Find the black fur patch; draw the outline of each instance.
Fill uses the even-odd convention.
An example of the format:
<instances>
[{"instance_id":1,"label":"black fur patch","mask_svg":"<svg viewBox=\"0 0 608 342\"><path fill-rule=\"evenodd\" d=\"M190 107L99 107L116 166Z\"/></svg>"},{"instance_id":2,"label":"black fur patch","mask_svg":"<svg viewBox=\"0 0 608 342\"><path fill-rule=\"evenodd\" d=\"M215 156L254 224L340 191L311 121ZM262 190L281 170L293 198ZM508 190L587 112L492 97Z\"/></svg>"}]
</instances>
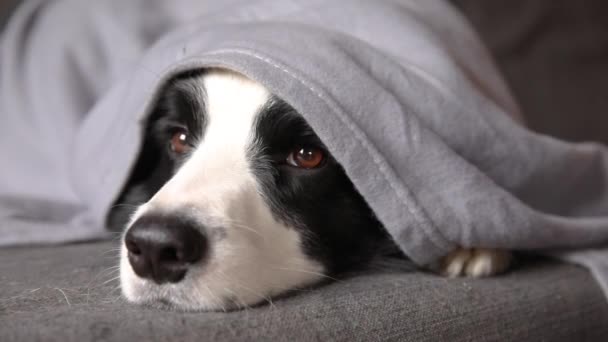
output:
<instances>
[{"instance_id":1,"label":"black fur patch","mask_svg":"<svg viewBox=\"0 0 608 342\"><path fill-rule=\"evenodd\" d=\"M136 207L148 201L172 176L181 163L182 158L171 153L168 145L171 136L176 129L187 129L191 136L191 140L194 145L200 143L205 126L205 103L202 99L196 96L197 91L194 87L198 84L192 80L203 75L203 71L195 71L182 74L170 81L164 88L146 126L143 146L133 171L123 192L117 200L107 219L107 225L111 231L123 231Z\"/></svg>"},{"instance_id":2,"label":"black fur patch","mask_svg":"<svg viewBox=\"0 0 608 342\"><path fill-rule=\"evenodd\" d=\"M264 197L278 219L285 222L299 230L305 243L304 250L311 257L321 262L331 274L360 266L378 253L381 246L385 245L389 240L382 226L336 160L332 157L325 146L299 113L281 99L273 97L261 110L256 119L255 128L255 139L250 160L256 177L261 183ZM320 167L312 169L301 169L285 163L289 152L301 147L312 147L319 148L325 152L326 160Z\"/></svg>"}]
</instances>

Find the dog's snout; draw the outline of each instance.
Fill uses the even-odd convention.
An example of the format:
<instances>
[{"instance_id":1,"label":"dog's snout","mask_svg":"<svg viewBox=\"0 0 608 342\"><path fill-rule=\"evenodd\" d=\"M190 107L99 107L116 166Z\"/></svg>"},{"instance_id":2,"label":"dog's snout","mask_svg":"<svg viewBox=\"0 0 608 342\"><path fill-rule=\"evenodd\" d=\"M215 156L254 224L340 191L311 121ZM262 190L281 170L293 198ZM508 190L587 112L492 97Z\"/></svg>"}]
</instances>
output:
<instances>
[{"instance_id":1,"label":"dog's snout","mask_svg":"<svg viewBox=\"0 0 608 342\"><path fill-rule=\"evenodd\" d=\"M135 273L140 277L150 279L159 284L170 282L175 283L183 279L190 265L199 261L203 258L207 248L207 242L204 236L190 221L177 217L171 217L143 216L132 225L125 236L125 245L128 251L128 259Z\"/></svg>"}]
</instances>

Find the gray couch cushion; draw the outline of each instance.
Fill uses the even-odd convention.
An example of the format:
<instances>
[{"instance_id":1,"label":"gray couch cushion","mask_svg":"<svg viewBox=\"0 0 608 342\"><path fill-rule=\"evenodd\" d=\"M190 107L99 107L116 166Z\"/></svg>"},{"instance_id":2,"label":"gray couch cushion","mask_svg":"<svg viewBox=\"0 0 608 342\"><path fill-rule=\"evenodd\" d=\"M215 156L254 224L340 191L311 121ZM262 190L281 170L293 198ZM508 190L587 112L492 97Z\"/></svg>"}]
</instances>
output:
<instances>
[{"instance_id":1,"label":"gray couch cushion","mask_svg":"<svg viewBox=\"0 0 608 342\"><path fill-rule=\"evenodd\" d=\"M183 313L129 305L120 298L117 280L108 281L118 274L111 268L117 260L114 244L106 242L55 247L0 249L0 341L31 340L60 341L159 340L188 341L253 340L291 341L308 340L377 340L382 339L406 341L534 340L561 341L599 340L608 337L608 306L601 292L586 270L573 266L543 261L529 263L504 276L484 280L448 279L425 273L383 268L363 273L282 299L275 300L273 304L230 313Z\"/></svg>"}]
</instances>

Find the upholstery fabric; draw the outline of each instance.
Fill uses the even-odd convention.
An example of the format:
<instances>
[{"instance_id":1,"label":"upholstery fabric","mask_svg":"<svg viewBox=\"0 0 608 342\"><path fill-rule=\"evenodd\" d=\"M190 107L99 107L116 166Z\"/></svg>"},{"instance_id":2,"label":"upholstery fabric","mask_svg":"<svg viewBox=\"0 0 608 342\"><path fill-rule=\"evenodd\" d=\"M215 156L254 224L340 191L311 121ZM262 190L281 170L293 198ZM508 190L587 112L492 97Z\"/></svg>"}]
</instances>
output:
<instances>
[{"instance_id":1,"label":"upholstery fabric","mask_svg":"<svg viewBox=\"0 0 608 342\"><path fill-rule=\"evenodd\" d=\"M105 242L51 247L4 248L0 250L0 338L2 342L22 341L198 341L450 341L603 341L608 335L608 306L599 287L585 270L576 266L546 261L528 261L504 276L486 279L449 279L431 274L407 271L399 262L357 274L346 275L338 281L251 309L226 313L194 313L174 312L130 305L120 299L113 269L116 259L115 243Z\"/></svg>"}]
</instances>

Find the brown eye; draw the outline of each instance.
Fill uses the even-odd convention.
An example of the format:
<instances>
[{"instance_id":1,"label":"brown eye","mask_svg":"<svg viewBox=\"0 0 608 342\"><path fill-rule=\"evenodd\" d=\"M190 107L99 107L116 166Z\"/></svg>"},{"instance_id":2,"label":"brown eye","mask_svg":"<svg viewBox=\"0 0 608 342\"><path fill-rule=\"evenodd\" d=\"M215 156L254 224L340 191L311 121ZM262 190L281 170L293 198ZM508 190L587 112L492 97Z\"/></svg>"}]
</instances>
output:
<instances>
[{"instance_id":1,"label":"brown eye","mask_svg":"<svg viewBox=\"0 0 608 342\"><path fill-rule=\"evenodd\" d=\"M325 159L325 155L322 149L311 147L302 147L294 150L288 155L287 160L287 164L297 167L307 169L312 169L318 167L322 164Z\"/></svg>"},{"instance_id":2,"label":"brown eye","mask_svg":"<svg viewBox=\"0 0 608 342\"><path fill-rule=\"evenodd\" d=\"M170 145L171 151L178 154L182 154L188 152L191 147L189 143L188 134L187 130L179 130L174 132L172 136L170 141Z\"/></svg>"}]
</instances>

